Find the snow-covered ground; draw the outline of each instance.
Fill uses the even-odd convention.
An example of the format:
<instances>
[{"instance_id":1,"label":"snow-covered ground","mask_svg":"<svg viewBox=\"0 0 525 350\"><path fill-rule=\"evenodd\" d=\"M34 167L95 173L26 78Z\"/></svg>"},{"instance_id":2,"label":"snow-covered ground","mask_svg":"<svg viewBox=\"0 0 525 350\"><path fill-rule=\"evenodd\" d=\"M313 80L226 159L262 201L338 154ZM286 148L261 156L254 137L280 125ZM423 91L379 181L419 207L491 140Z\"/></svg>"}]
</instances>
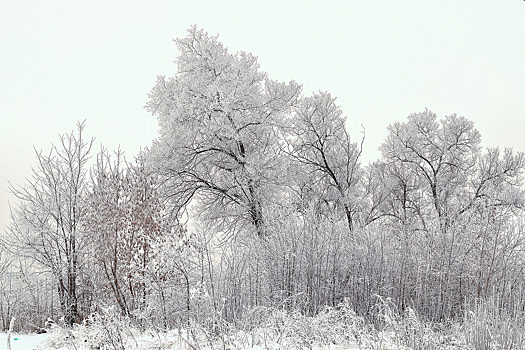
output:
<instances>
[{"instance_id":1,"label":"snow-covered ground","mask_svg":"<svg viewBox=\"0 0 525 350\"><path fill-rule=\"evenodd\" d=\"M310 348L312 350L354 350L377 349L387 350L402 349L392 342L393 334L386 334L378 336L359 345L351 342L344 345L326 344L322 345L311 343L307 344L300 341L301 337L297 338L286 337L272 340L265 338L264 344L254 344L246 339L247 334L239 331L237 339L229 339L231 342L229 348L237 350L298 349ZM126 349L143 350L163 349L184 350L195 349L185 338L185 334L174 330L163 334L129 332L130 338L124 335L123 344ZM11 350L68 350L68 344L60 338L64 335L58 327L58 333L34 334L11 334ZM87 334L81 326L72 332L76 332L76 344L69 344L74 348L85 350L99 348L94 346L84 338ZM7 333L0 333L0 350L7 349ZM201 349L209 349L208 344L203 341ZM93 341L95 333L91 332L89 338ZM453 346L446 349L459 349ZM265 334L270 337L271 332ZM222 347L217 345L216 349Z\"/></svg>"},{"instance_id":2,"label":"snow-covered ground","mask_svg":"<svg viewBox=\"0 0 525 350\"><path fill-rule=\"evenodd\" d=\"M46 347L42 344L53 334L12 334L11 339L11 349L14 350L69 350L66 348L57 349L53 347ZM7 350L7 333L0 333L0 350ZM180 344L177 345L168 341L167 344L164 345L166 349L185 349L189 347ZM323 350L351 350L353 349L339 346L322 347ZM145 339L137 339L137 341L143 345L145 349L152 349L151 344ZM256 346L249 350L264 350L265 348L261 346ZM395 349L395 347L386 347L383 349ZM358 350L358 347L354 348Z\"/></svg>"},{"instance_id":3,"label":"snow-covered ground","mask_svg":"<svg viewBox=\"0 0 525 350\"><path fill-rule=\"evenodd\" d=\"M50 334L15 334L15 333L11 335L11 350L24 350L43 349L43 347L39 347L40 344L51 336ZM7 350L7 333L0 333L0 350Z\"/></svg>"}]
</instances>

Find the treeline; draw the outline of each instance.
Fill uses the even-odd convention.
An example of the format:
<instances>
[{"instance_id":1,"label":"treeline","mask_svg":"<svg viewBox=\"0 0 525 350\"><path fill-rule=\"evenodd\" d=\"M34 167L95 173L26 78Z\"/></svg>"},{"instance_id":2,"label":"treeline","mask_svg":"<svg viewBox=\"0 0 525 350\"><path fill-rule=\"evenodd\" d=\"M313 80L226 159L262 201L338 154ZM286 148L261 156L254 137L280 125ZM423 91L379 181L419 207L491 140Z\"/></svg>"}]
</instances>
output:
<instances>
[{"instance_id":1,"label":"treeline","mask_svg":"<svg viewBox=\"0 0 525 350\"><path fill-rule=\"evenodd\" d=\"M5 329L9 315L19 313L20 327L28 327L31 322L42 328L47 317L59 314L67 325L80 321L96 310L113 306L141 325L151 324L168 329L191 321L213 327L218 318L241 324L256 306L274 306L315 316L324 306L338 306L345 298L358 314L374 321L378 298L389 298L401 311L410 306L430 322L462 318L465 304L492 297L510 309L523 299L524 240L522 175L525 164L524 153L481 147L481 137L471 120L453 114L440 120L429 109L409 116L407 120L390 125L379 160L364 167L360 160L364 137L353 142L345 127L345 118L330 93L303 94L300 84L276 82L259 70L256 57L244 52L232 54L214 37L192 26L186 38L175 40L181 54L176 58L177 74L171 78L159 77L145 108L158 117L159 137L132 162L126 162L120 150L112 154L103 148L95 157L95 165L89 165L93 141L83 140L84 123L79 124L77 132L61 136L61 144L48 154L37 153L38 166L24 186L10 186L19 203L12 211L12 222L1 241L6 256L2 278L2 321ZM8 281L14 273L32 277L18 278L16 286L24 293L8 294ZM36 288L47 291L45 303L30 297ZM33 315L25 317L21 310L32 310ZM12 298L21 298L14 308Z\"/></svg>"}]
</instances>

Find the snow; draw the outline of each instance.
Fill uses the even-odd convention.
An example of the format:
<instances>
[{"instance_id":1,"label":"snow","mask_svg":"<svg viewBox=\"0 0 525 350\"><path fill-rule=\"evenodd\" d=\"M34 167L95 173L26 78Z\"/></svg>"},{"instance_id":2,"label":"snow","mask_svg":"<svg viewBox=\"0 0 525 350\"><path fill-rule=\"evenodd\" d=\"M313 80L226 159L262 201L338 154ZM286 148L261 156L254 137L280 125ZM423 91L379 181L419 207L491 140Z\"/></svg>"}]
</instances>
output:
<instances>
[{"instance_id":1,"label":"snow","mask_svg":"<svg viewBox=\"0 0 525 350\"><path fill-rule=\"evenodd\" d=\"M69 350L66 348L62 348L46 347L42 344L48 339L54 335L49 333L47 334L12 334L11 339L11 350ZM164 342L164 348L169 349L187 349L188 347L174 339L177 337L167 337ZM333 345L318 347L313 346L313 350L351 350L364 349L357 346L351 348L332 344ZM153 341L147 337L138 337L137 340L141 348L147 349L158 348L153 344L158 342ZM7 350L7 333L0 333L0 350ZM382 349L397 349L397 347L392 344L383 344ZM255 346L247 350L266 350L265 346ZM281 348L279 345L275 344L269 348L277 349Z\"/></svg>"},{"instance_id":2,"label":"snow","mask_svg":"<svg viewBox=\"0 0 525 350\"><path fill-rule=\"evenodd\" d=\"M11 350L23 350L44 349L43 347L39 347L40 344L47 339L53 335L51 334L19 334L13 333L11 336ZM0 333L0 350L7 350L7 333ZM64 348L63 350L68 350Z\"/></svg>"}]
</instances>

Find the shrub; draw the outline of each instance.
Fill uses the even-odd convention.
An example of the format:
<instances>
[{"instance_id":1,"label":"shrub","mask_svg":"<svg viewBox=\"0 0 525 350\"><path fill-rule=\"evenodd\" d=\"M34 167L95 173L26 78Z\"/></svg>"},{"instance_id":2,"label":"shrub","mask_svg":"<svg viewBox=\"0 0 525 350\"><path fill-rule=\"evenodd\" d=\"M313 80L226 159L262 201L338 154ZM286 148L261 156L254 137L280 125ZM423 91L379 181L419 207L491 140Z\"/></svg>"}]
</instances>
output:
<instances>
[{"instance_id":1,"label":"shrub","mask_svg":"<svg viewBox=\"0 0 525 350\"><path fill-rule=\"evenodd\" d=\"M500 349L504 350L525 349L525 335L523 330L525 329L525 315L522 310L522 305L516 305L511 311L507 308L501 307L499 302L493 298L483 301L477 302L473 309L465 313L464 326L464 330L466 342L472 349L479 350Z\"/></svg>"}]
</instances>

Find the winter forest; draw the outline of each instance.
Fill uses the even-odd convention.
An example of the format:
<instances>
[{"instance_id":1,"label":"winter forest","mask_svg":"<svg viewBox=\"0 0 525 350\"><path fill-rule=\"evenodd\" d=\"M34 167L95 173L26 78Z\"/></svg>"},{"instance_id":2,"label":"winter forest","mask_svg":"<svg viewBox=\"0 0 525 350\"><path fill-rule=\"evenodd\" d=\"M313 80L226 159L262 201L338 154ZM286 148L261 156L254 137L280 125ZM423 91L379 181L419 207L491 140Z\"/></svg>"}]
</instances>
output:
<instances>
[{"instance_id":1,"label":"winter forest","mask_svg":"<svg viewBox=\"0 0 525 350\"><path fill-rule=\"evenodd\" d=\"M482 349L525 349L525 237L523 177L525 155L511 149L481 148L481 136L472 120L458 115L438 116L427 108L388 126L388 135L380 147L381 157L365 166L360 160L366 131L350 136L345 127L346 117L329 91L306 94L298 82L278 82L260 70L255 56L246 52L230 53L218 38L192 26L186 37L175 40L179 53L174 77L159 76L145 100L145 107L158 121L158 137L135 156L97 146L85 133L90 121L79 122L75 130L61 135L50 149L36 152L37 165L23 186L10 185L16 202L11 208L11 223L1 235L0 286L0 323L6 332L13 317L15 332L53 331L68 349L82 348L73 338L110 349L141 348L127 334L150 331L160 348L170 349L162 335L177 329L180 346L189 349L240 349L253 347L312 348L334 344L343 348Z\"/></svg>"}]
</instances>

